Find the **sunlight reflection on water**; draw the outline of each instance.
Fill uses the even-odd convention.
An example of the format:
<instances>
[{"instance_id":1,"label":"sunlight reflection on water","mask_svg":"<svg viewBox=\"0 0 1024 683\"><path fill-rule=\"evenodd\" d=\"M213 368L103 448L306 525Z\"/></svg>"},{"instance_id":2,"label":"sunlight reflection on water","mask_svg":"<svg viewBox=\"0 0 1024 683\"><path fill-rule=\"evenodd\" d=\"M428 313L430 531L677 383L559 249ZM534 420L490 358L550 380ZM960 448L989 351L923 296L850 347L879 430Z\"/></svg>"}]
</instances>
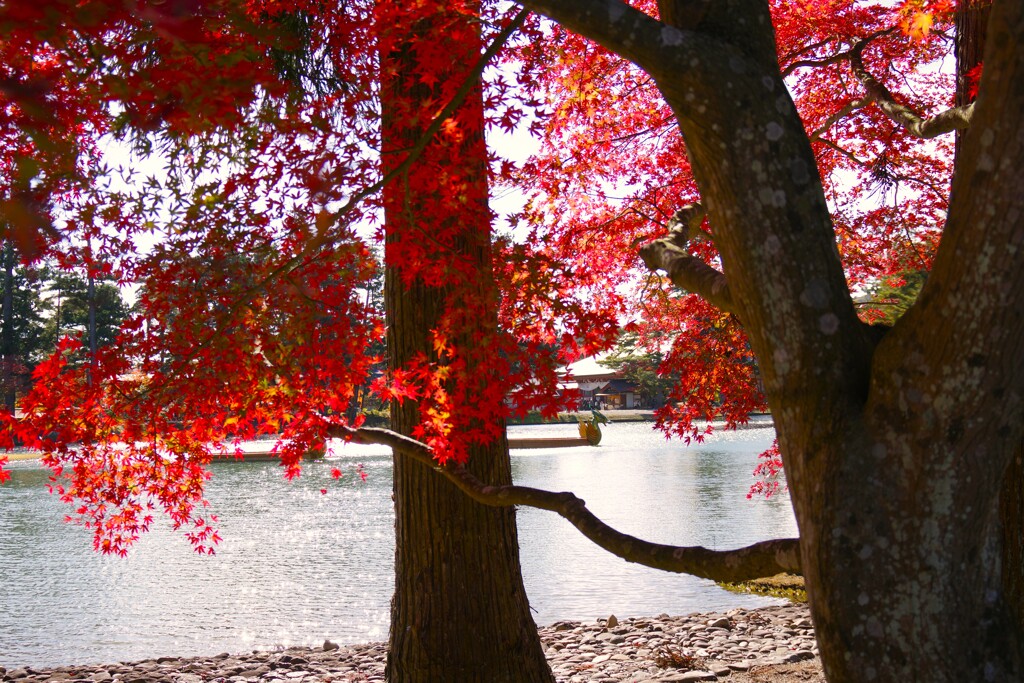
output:
<instances>
[{"instance_id":1,"label":"sunlight reflection on water","mask_svg":"<svg viewBox=\"0 0 1024 683\"><path fill-rule=\"evenodd\" d=\"M193 655L322 642L325 636L342 643L386 638L393 563L393 513L391 505L390 456L381 448L349 445L328 462L308 463L298 481L286 482L275 463L215 463L208 492L224 540L214 558L195 555L185 540L162 524L142 540L126 560L94 555L87 531L60 522L66 512L61 503L44 491L48 473L33 463L12 464L12 481L0 488L0 666L47 665L123 660L164 655ZM725 548L797 533L787 497L750 501L745 497L756 454L768 446L773 435L769 428L717 435L704 444L687 447L666 441L645 423L607 426L601 447L514 452L513 471L517 483L578 493L594 512L622 531L660 542ZM730 594L703 580L637 567L606 554L552 512L519 510L520 541L526 586L537 622L694 611L766 604L766 599ZM573 425L513 428L513 433L572 435ZM352 466L362 462L369 479L362 483ZM329 477L333 465L347 471L339 482Z\"/></svg>"}]
</instances>

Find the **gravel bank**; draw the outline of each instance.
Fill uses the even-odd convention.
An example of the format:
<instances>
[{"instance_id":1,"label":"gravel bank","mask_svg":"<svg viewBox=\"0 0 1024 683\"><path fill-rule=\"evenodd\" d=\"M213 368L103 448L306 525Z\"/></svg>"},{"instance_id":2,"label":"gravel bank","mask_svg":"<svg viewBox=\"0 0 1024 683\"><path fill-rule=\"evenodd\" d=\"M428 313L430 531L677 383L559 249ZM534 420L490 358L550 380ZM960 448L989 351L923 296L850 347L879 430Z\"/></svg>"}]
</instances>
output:
<instances>
[{"instance_id":1,"label":"gravel bank","mask_svg":"<svg viewBox=\"0 0 1024 683\"><path fill-rule=\"evenodd\" d=\"M728 612L606 620L590 623L562 621L539 629L557 683L631 683L697 681L822 681L812 627L806 606L792 604L753 610L736 609ZM50 669L0 668L0 680L33 683L70 681L97 683L365 683L384 681L385 644L379 643L339 647L327 641L322 648L301 648L193 658L164 658L117 664L60 667Z\"/></svg>"}]
</instances>

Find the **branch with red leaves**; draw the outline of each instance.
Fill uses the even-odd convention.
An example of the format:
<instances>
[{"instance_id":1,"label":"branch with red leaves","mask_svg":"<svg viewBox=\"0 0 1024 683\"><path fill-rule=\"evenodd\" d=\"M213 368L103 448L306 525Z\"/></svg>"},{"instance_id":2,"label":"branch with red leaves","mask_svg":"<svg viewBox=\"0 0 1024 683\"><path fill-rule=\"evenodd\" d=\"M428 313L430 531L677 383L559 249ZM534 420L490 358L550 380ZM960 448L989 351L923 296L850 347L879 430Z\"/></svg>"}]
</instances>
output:
<instances>
[{"instance_id":1,"label":"branch with red leaves","mask_svg":"<svg viewBox=\"0 0 1024 683\"><path fill-rule=\"evenodd\" d=\"M783 572L800 573L798 539L775 539L732 550L712 550L701 547L684 547L658 544L642 540L614 529L594 515L586 506L585 502L570 492L555 492L515 485L497 486L487 485L454 460L450 460L444 465L438 464L430 447L416 440L386 429L365 427L356 429L341 425L333 425L326 430L329 436L366 444L375 444L389 446L396 452L430 466L477 502L494 507L521 505L556 512L570 522L587 538L603 549L627 561L666 571L688 574L717 581L734 582L775 575Z\"/></svg>"},{"instance_id":2,"label":"branch with red leaves","mask_svg":"<svg viewBox=\"0 0 1024 683\"><path fill-rule=\"evenodd\" d=\"M856 43L849 53L849 58L852 71L872 99L876 102L883 113L913 136L925 139L934 138L958 130L965 130L970 124L974 109L974 103L951 108L929 117L924 116L898 101L888 89L865 68L862 55L863 49L870 41L864 40Z\"/></svg>"},{"instance_id":3,"label":"branch with red leaves","mask_svg":"<svg viewBox=\"0 0 1024 683\"><path fill-rule=\"evenodd\" d=\"M724 312L736 312L726 276L700 259L693 256L687 251L687 245L692 237L698 233L705 214L702 204L694 203L680 209L669 223L669 236L650 243L640 249L640 256L651 271L664 270L676 286L687 291L697 293Z\"/></svg>"}]
</instances>

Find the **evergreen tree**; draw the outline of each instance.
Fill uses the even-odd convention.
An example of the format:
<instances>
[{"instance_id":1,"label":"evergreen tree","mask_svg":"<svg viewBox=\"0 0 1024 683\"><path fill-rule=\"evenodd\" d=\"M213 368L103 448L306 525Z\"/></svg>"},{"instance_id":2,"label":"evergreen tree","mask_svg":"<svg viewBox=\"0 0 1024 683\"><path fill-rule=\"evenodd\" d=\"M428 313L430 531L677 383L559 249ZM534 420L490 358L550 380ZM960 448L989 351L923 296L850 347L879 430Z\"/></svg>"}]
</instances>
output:
<instances>
[{"instance_id":1,"label":"evergreen tree","mask_svg":"<svg viewBox=\"0 0 1024 683\"><path fill-rule=\"evenodd\" d=\"M90 311L93 310L93 323L96 347L101 348L112 344L116 341L120 325L128 316L129 310L116 283L108 279L95 279L91 298L89 279L79 274L63 271L50 271L46 278L47 291L52 314L46 322L45 333L49 350L54 350L62 337L80 335L87 351L90 345Z\"/></svg>"},{"instance_id":2,"label":"evergreen tree","mask_svg":"<svg viewBox=\"0 0 1024 683\"><path fill-rule=\"evenodd\" d=\"M42 287L38 272L30 266L18 265L13 245L8 241L4 247L4 276L0 281L0 298L3 302L2 317L2 371L0 375L5 408L13 412L16 406L17 396L25 391L31 378L32 369L50 349L46 340L44 318L46 306L41 294Z\"/></svg>"}]
</instances>

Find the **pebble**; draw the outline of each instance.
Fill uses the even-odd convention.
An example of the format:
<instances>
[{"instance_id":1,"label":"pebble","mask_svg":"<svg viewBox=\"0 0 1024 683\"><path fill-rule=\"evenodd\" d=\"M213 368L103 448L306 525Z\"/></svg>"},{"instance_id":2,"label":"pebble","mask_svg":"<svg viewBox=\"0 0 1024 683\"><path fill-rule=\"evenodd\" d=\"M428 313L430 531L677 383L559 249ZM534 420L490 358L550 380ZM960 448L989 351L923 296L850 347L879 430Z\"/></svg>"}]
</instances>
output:
<instances>
[{"instance_id":1,"label":"pebble","mask_svg":"<svg viewBox=\"0 0 1024 683\"><path fill-rule=\"evenodd\" d=\"M557 683L642 682L658 683L725 680L735 671L747 671L756 666L790 663L818 657L818 650L806 605L788 604L752 610L735 609L725 613L707 613L673 617L664 614L654 617L598 619L596 623L561 621L539 629L544 649ZM163 658L116 664L58 667L46 669L0 667L0 681L24 683L155 683L383 683L386 649L383 643L343 646L327 640L322 647L253 652L249 654L186 658Z\"/></svg>"}]
</instances>

